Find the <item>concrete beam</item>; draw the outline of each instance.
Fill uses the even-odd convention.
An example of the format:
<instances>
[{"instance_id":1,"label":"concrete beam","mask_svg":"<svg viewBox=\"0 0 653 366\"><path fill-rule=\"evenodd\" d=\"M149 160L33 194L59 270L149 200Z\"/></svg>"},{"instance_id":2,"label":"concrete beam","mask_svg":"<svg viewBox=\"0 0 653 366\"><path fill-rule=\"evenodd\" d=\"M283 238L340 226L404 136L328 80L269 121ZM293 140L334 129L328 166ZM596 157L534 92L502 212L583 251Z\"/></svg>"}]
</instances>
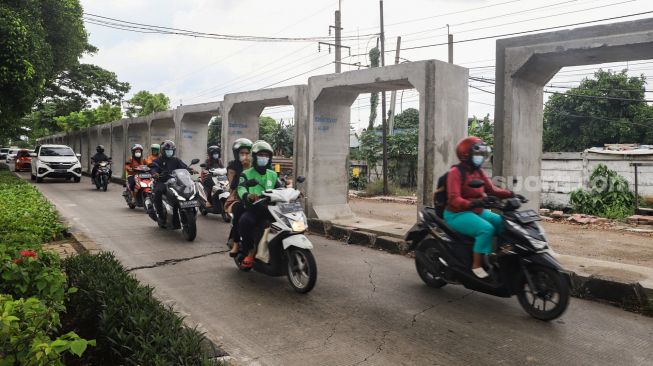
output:
<instances>
[{"instance_id":1,"label":"concrete beam","mask_svg":"<svg viewBox=\"0 0 653 366\"><path fill-rule=\"evenodd\" d=\"M493 175L503 177L508 186L518 191L530 199L529 206L533 208L539 207L541 179L540 175L542 152L543 110L543 86L563 67L648 59L653 58L653 19L641 20L565 30L498 40L496 50L495 125L495 153Z\"/></svg>"},{"instance_id":2,"label":"concrete beam","mask_svg":"<svg viewBox=\"0 0 653 366\"><path fill-rule=\"evenodd\" d=\"M178 157L188 164L192 159L196 158L203 160L206 156L206 152L208 137L208 125L211 119L221 113L222 109L222 102L205 103L193 105L181 106L176 109L174 115L174 119L176 127L176 141L178 152Z\"/></svg>"},{"instance_id":3,"label":"concrete beam","mask_svg":"<svg viewBox=\"0 0 653 366\"><path fill-rule=\"evenodd\" d=\"M430 202L438 177L456 162L454 150L456 142L467 134L468 69L436 60L428 60L384 67L336 74L309 77L308 150L305 164L308 170L306 188L310 216L328 220L353 217L347 201L348 180L347 161L349 150L349 136L351 105L360 93L407 89L415 88L420 94L420 118L418 156L418 205Z\"/></svg>"}]
</instances>

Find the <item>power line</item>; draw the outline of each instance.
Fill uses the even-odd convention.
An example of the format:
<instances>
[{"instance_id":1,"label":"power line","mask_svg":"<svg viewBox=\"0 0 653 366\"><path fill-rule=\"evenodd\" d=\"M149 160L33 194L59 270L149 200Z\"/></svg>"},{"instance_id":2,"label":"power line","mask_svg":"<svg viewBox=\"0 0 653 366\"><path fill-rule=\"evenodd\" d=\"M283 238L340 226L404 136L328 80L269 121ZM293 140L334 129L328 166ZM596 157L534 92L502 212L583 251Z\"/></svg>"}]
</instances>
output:
<instances>
[{"instance_id":1,"label":"power line","mask_svg":"<svg viewBox=\"0 0 653 366\"><path fill-rule=\"evenodd\" d=\"M309 73L333 64L333 60L328 63L323 65L305 72L298 74L280 81L263 87L258 90L263 89L271 87L295 78Z\"/></svg>"}]
</instances>

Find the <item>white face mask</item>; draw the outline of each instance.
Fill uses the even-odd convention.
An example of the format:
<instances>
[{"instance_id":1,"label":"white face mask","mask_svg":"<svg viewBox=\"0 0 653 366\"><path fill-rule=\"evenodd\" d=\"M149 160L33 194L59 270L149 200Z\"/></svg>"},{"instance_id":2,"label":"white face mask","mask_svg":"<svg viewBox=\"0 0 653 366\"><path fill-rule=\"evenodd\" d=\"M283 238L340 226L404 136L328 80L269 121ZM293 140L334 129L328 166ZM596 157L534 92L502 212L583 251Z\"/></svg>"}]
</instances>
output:
<instances>
[{"instance_id":1,"label":"white face mask","mask_svg":"<svg viewBox=\"0 0 653 366\"><path fill-rule=\"evenodd\" d=\"M476 167L480 167L483 163L485 159L483 156L475 155L472 157L472 161L473 163Z\"/></svg>"},{"instance_id":2,"label":"white face mask","mask_svg":"<svg viewBox=\"0 0 653 366\"><path fill-rule=\"evenodd\" d=\"M212 155L213 159L218 160L220 156L219 154L214 154Z\"/></svg>"},{"instance_id":3,"label":"white face mask","mask_svg":"<svg viewBox=\"0 0 653 366\"><path fill-rule=\"evenodd\" d=\"M172 150L165 150L164 152L167 158L168 157L172 157L174 153L174 151Z\"/></svg>"},{"instance_id":4,"label":"white face mask","mask_svg":"<svg viewBox=\"0 0 653 366\"><path fill-rule=\"evenodd\" d=\"M137 152L133 155L137 158L139 158L143 155L139 152Z\"/></svg>"},{"instance_id":5,"label":"white face mask","mask_svg":"<svg viewBox=\"0 0 653 366\"><path fill-rule=\"evenodd\" d=\"M269 162L269 158L267 157L257 157L257 162L258 166L262 167L267 166L268 162Z\"/></svg>"}]
</instances>

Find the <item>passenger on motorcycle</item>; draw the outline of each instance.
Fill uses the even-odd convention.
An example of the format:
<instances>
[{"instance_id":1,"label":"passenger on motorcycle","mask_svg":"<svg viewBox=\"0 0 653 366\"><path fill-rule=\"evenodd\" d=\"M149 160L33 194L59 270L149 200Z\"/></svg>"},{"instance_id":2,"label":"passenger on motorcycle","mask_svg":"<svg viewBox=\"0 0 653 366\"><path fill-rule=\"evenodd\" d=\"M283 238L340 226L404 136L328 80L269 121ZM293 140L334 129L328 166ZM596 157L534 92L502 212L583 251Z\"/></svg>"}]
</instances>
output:
<instances>
[{"instance_id":1,"label":"passenger on motorcycle","mask_svg":"<svg viewBox=\"0 0 653 366\"><path fill-rule=\"evenodd\" d=\"M222 168L224 167L220 158L220 150L217 146L213 145L207 148L207 158L205 162L206 167L204 173L204 178L202 182L206 193L206 197L211 197L212 191L214 184L212 177L208 172L209 169ZM212 206L209 198L206 203L206 208L211 208Z\"/></svg>"},{"instance_id":2,"label":"passenger on motorcycle","mask_svg":"<svg viewBox=\"0 0 653 366\"><path fill-rule=\"evenodd\" d=\"M127 178L128 186L134 200L135 200L135 178L134 176L136 173L134 169L146 163L143 161L146 160L142 158L143 153L143 149L142 145L138 144L134 144L131 149L131 156L125 163L125 174Z\"/></svg>"},{"instance_id":3,"label":"passenger on motorcycle","mask_svg":"<svg viewBox=\"0 0 653 366\"><path fill-rule=\"evenodd\" d=\"M159 158L160 146L159 144L152 144L151 147L151 154L146 158L144 163L145 165L149 165L157 159Z\"/></svg>"},{"instance_id":4,"label":"passenger on motorcycle","mask_svg":"<svg viewBox=\"0 0 653 366\"><path fill-rule=\"evenodd\" d=\"M91 162L93 166L91 174L91 183L95 185L95 177L97 172L98 166L99 163L105 161L109 161L109 157L108 156L104 154L104 149L105 150L103 145L98 145L96 148L96 154L94 154L91 158Z\"/></svg>"},{"instance_id":5,"label":"passenger on motorcycle","mask_svg":"<svg viewBox=\"0 0 653 366\"><path fill-rule=\"evenodd\" d=\"M482 265L484 255L489 254L493 251L493 240L495 235L501 233L504 229L504 224L501 216L483 208L483 199L488 194L501 198L508 198L514 195L511 191L496 187L480 167L492 151L480 138L471 136L461 140L456 147L456 153L460 163L458 167L452 167L447 176L447 206L444 212L445 222L454 230L474 238L472 271L478 278L484 278L488 276ZM485 186L474 189L468 185L474 179L484 180ZM465 174L460 174L462 169Z\"/></svg>"},{"instance_id":6,"label":"passenger on motorcycle","mask_svg":"<svg viewBox=\"0 0 653 366\"><path fill-rule=\"evenodd\" d=\"M244 138L240 138L233 143L232 148L234 159L228 163L227 170L227 176L230 183L231 195L225 205L225 210L232 213L232 228L228 239L228 243L233 243L230 253L230 257L235 257L238 253L240 249L240 243L239 220L244 210L243 204L238 197L237 191L240 177L243 171L247 169L251 166L251 158L250 154L252 146L251 140Z\"/></svg>"},{"instance_id":7,"label":"passenger on motorcycle","mask_svg":"<svg viewBox=\"0 0 653 366\"><path fill-rule=\"evenodd\" d=\"M162 156L155 160L151 169L153 176L156 180L153 189L153 202L159 219L163 218L163 209L162 198L166 188L165 183L169 178L168 174L177 169L188 169L188 166L180 159L174 156L176 149L175 142L167 140L161 144ZM197 173L194 169L190 169L193 174ZM161 222L161 226L165 226L165 222Z\"/></svg>"},{"instance_id":8,"label":"passenger on motorcycle","mask_svg":"<svg viewBox=\"0 0 653 366\"><path fill-rule=\"evenodd\" d=\"M240 264L244 268L251 268L254 263L254 258L256 249L256 245L264 232L266 221L271 219L271 215L265 207L252 206L261 196L264 191L282 186L275 171L268 169L269 168L273 152L272 147L265 141L259 140L252 145L252 153L253 167L244 171L239 179L238 194L246 209L239 221L239 227L240 235L242 239L240 251L247 255ZM254 180L259 183L255 186L247 187L246 184L248 180Z\"/></svg>"}]
</instances>

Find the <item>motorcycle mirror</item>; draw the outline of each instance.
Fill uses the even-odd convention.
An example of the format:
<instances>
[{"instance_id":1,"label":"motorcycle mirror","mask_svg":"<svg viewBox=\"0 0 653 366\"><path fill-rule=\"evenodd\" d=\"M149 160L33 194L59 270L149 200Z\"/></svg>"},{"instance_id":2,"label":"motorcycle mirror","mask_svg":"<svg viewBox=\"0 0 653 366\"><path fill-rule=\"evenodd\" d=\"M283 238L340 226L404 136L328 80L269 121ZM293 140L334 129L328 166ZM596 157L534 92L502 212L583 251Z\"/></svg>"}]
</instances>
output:
<instances>
[{"instance_id":1,"label":"motorcycle mirror","mask_svg":"<svg viewBox=\"0 0 653 366\"><path fill-rule=\"evenodd\" d=\"M302 183L307 179L303 176L299 176L296 178L296 182L298 183Z\"/></svg>"},{"instance_id":2,"label":"motorcycle mirror","mask_svg":"<svg viewBox=\"0 0 653 366\"><path fill-rule=\"evenodd\" d=\"M468 186L472 188L480 188L484 186L484 181L479 179L474 179L468 183Z\"/></svg>"},{"instance_id":3,"label":"motorcycle mirror","mask_svg":"<svg viewBox=\"0 0 653 366\"><path fill-rule=\"evenodd\" d=\"M253 179L249 179L251 180L247 180L244 184L245 187L248 188L256 186L259 184L257 180Z\"/></svg>"},{"instance_id":4,"label":"motorcycle mirror","mask_svg":"<svg viewBox=\"0 0 653 366\"><path fill-rule=\"evenodd\" d=\"M201 163L203 164L200 164L201 169L202 168L206 168L206 164L205 163Z\"/></svg>"},{"instance_id":5,"label":"motorcycle mirror","mask_svg":"<svg viewBox=\"0 0 653 366\"><path fill-rule=\"evenodd\" d=\"M200 160L196 158L197 159L192 159L191 162L190 166L191 165L197 164Z\"/></svg>"}]
</instances>

